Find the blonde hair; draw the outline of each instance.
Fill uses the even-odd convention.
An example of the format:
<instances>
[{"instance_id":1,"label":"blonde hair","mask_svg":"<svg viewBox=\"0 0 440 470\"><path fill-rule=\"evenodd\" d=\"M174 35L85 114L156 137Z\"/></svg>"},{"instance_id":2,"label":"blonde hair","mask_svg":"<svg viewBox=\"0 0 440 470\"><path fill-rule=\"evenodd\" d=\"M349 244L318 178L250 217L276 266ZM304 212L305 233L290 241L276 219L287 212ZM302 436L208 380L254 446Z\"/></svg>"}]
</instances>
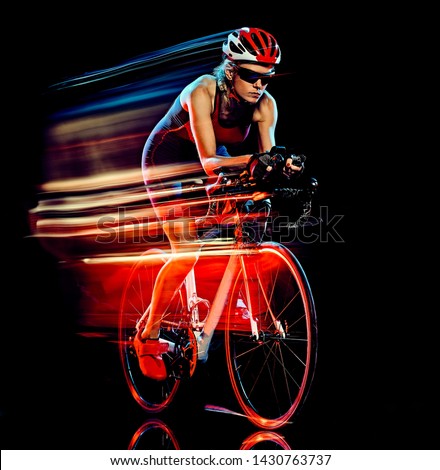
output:
<instances>
[{"instance_id":1,"label":"blonde hair","mask_svg":"<svg viewBox=\"0 0 440 470\"><path fill-rule=\"evenodd\" d=\"M218 87L221 93L221 100L229 107L230 100L229 96L230 92L233 88L233 80L236 73L236 64L232 61L227 58L225 58L219 65L214 68L213 73L216 79ZM229 71L231 74L231 79L227 78L226 71Z\"/></svg>"}]
</instances>

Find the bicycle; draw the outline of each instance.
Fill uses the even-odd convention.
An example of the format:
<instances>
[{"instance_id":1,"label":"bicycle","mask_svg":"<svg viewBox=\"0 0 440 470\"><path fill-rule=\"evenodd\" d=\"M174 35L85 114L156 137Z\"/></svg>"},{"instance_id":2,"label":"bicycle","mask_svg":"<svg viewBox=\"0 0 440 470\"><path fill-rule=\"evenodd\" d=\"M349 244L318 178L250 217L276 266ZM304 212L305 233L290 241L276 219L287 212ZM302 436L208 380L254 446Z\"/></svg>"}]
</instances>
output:
<instances>
[{"instance_id":1,"label":"bicycle","mask_svg":"<svg viewBox=\"0 0 440 470\"><path fill-rule=\"evenodd\" d=\"M125 377L133 397L145 411L158 413L170 405L182 380L192 376L197 366L198 350L198 337L203 329L215 329L216 335L223 331L228 373L234 394L245 416L255 425L264 429L275 429L285 425L304 403L313 379L317 356L317 320L313 295L306 275L299 261L289 248L279 242L262 240L256 241L249 236L249 228L255 221L255 213L243 211L243 205L258 188L248 175L232 173L227 169L219 169L222 178L220 186L211 201L218 206L233 201L234 211L228 213L226 217L233 234L224 246L211 249L210 239L218 240L218 233L212 238L212 226L205 234L197 263L173 298L162 318L159 336L174 346L163 356L168 372L167 379L159 382L146 377L141 373L132 340L138 329L148 316L148 307L157 273L168 257L177 256L159 248L148 249L134 265L124 288L120 308L119 349ZM316 180L305 189L282 186L278 183L270 186L269 198L288 197L304 200L302 218L310 215L311 199L316 189ZM201 273L206 273L206 266L213 266L213 260L223 263L222 274L214 300L209 288L200 293Z\"/></svg>"}]
</instances>

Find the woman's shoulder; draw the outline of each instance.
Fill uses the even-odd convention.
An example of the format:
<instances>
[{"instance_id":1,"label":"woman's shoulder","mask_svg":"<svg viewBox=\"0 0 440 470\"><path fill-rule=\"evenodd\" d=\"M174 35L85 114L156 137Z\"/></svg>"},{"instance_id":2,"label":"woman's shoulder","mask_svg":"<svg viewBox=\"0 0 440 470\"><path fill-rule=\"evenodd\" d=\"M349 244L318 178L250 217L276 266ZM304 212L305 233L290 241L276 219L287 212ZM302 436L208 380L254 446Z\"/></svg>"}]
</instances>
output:
<instances>
[{"instance_id":1,"label":"woman's shoulder","mask_svg":"<svg viewBox=\"0 0 440 470\"><path fill-rule=\"evenodd\" d=\"M216 84L216 79L213 75L205 74L204 74L195 79L189 86L191 90L201 89L206 88L210 90L213 89L215 90Z\"/></svg>"},{"instance_id":2,"label":"woman's shoulder","mask_svg":"<svg viewBox=\"0 0 440 470\"><path fill-rule=\"evenodd\" d=\"M211 75L206 74L198 77L192 82L186 86L182 92L181 96L181 100L184 102L195 97L204 97L202 96L212 97L215 95L216 85L216 81L215 77Z\"/></svg>"},{"instance_id":3,"label":"woman's shoulder","mask_svg":"<svg viewBox=\"0 0 440 470\"><path fill-rule=\"evenodd\" d=\"M253 117L254 122L263 121L272 118L277 112L277 104L275 99L269 92L265 91L256 106Z\"/></svg>"},{"instance_id":4,"label":"woman's shoulder","mask_svg":"<svg viewBox=\"0 0 440 470\"><path fill-rule=\"evenodd\" d=\"M267 108L269 109L273 109L277 107L277 104L275 99L266 89L258 103L258 108L261 109Z\"/></svg>"},{"instance_id":5,"label":"woman's shoulder","mask_svg":"<svg viewBox=\"0 0 440 470\"><path fill-rule=\"evenodd\" d=\"M262 101L276 103L276 101L274 97L266 90L265 90L262 96Z\"/></svg>"}]
</instances>

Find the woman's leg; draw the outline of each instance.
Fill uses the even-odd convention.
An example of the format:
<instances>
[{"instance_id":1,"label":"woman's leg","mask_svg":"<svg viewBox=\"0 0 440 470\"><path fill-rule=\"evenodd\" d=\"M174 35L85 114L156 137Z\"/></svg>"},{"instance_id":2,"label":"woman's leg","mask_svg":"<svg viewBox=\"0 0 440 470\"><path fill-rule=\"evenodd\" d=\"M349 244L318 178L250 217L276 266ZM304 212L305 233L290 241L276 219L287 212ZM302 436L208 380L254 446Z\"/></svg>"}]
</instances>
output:
<instances>
[{"instance_id":1,"label":"woman's leg","mask_svg":"<svg viewBox=\"0 0 440 470\"><path fill-rule=\"evenodd\" d=\"M197 241L197 232L194 217L187 217L181 216L164 219L161 211L157 211L157 216L161 219L164 232L167 236L171 247L172 255L160 270L156 278L153 290L151 302L149 307L150 311L144 328L139 330L134 340L134 344L139 360L140 369L145 376L155 380L165 380L168 375L162 355L170 350L169 343L159 338L161 320L176 292L180 287L197 260L200 245Z\"/></svg>"},{"instance_id":2,"label":"woman's leg","mask_svg":"<svg viewBox=\"0 0 440 470\"><path fill-rule=\"evenodd\" d=\"M197 242L197 237L196 226L193 218L180 218L163 222L163 229L169 240L173 256L171 256L158 273L154 286L150 308L150 313L146 324L141 334L141 339L157 339L159 335L160 322L163 314L167 309L175 293L180 287L197 260L200 246Z\"/></svg>"}]
</instances>

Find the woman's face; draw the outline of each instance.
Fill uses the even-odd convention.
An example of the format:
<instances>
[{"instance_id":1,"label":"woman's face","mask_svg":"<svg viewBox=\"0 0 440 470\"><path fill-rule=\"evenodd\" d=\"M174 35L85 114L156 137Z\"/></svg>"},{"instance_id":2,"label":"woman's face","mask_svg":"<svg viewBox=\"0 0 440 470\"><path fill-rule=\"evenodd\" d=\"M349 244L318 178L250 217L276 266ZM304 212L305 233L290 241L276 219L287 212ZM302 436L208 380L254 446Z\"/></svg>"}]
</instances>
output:
<instances>
[{"instance_id":1,"label":"woman's face","mask_svg":"<svg viewBox=\"0 0 440 470\"><path fill-rule=\"evenodd\" d=\"M234 67L233 79L234 91L244 100L250 103L255 103L259 100L275 72L274 67L270 65L248 64L238 65Z\"/></svg>"}]
</instances>

